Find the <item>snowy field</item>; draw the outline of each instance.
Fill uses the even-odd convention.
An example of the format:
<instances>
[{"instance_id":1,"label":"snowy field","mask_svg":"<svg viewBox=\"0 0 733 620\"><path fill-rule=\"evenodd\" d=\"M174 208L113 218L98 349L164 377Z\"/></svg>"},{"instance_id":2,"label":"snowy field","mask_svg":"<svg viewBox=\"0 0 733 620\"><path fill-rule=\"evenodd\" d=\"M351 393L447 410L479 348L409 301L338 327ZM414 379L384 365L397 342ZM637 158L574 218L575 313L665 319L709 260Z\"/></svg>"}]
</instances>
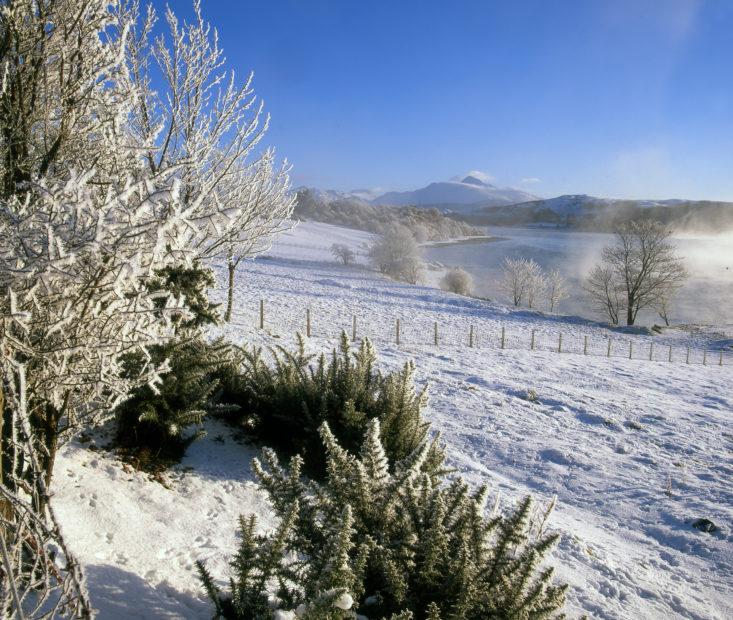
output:
<instances>
[{"instance_id":1,"label":"snowy field","mask_svg":"<svg viewBox=\"0 0 733 620\"><path fill-rule=\"evenodd\" d=\"M233 323L217 330L236 342L291 343L296 329L305 330L305 308L312 307L313 335L309 345L315 352L331 345L341 328L351 330L353 314L365 318L357 325L359 333L374 333L383 366L393 368L415 358L419 381L429 383L430 405L426 415L447 444L450 464L475 485L487 480L506 507L530 492L541 503L559 498L550 523L563 537L553 557L560 579L570 582L569 612L600 618L732 618L733 608L733 366L653 362L488 346L470 349L460 341L466 324L475 322L494 338L502 325L525 342L533 329L549 338L562 331L574 339L588 334L594 341L617 335L597 324L570 317L545 316L451 295L426 286L409 286L386 280L365 269L362 246L371 235L321 224L303 224L280 238L267 257L248 264L239 275ZM85 567L93 601L102 618L211 618L212 611L199 586L193 561L203 558L216 577L224 579L235 542L237 515L257 513L263 527L272 527L272 516L252 480L249 462L258 451L237 441L226 428L210 421L205 439L193 444L183 462L166 476L165 484L129 469L109 453L74 442L62 449L56 469L55 506L70 544ZM653 338L657 346L720 347L733 337L722 329L702 328L692 333L674 330ZM360 254L356 267L335 266L329 249L333 242L347 243ZM690 526L697 518L711 519L720 529L709 535ZM256 330L259 298L266 299L266 331ZM405 321L401 346L391 343L395 318ZM642 351L649 347L651 336L622 336ZM441 347L429 346L434 321L441 325ZM537 392L536 402L527 399L528 388ZM107 440L101 433L93 443L104 445Z\"/></svg>"}]
</instances>

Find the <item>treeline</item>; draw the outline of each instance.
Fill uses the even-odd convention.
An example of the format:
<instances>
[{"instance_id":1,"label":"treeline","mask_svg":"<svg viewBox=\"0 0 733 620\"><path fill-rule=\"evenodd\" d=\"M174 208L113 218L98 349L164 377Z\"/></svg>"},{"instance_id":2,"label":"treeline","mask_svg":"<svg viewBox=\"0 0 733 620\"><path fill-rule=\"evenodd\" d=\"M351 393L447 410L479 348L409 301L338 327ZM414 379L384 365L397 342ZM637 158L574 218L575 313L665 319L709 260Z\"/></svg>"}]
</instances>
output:
<instances>
[{"instance_id":1,"label":"treeline","mask_svg":"<svg viewBox=\"0 0 733 620\"><path fill-rule=\"evenodd\" d=\"M308 188L297 191L297 198L293 214L295 218L334 224L380 234L392 229L397 225L408 228L418 243L429 241L440 241L460 237L481 235L485 234L484 229L442 215L437 209L431 208L374 206L357 200L342 199L326 202L320 199Z\"/></svg>"},{"instance_id":2,"label":"treeline","mask_svg":"<svg viewBox=\"0 0 733 620\"><path fill-rule=\"evenodd\" d=\"M598 232L612 232L626 223L642 220L652 221L678 231L712 234L733 229L733 203L702 201L682 201L672 204L646 205L634 200L602 201L583 196L564 197L563 210L555 210L545 201L538 201L516 205L488 207L478 212L461 216L466 222L476 225L516 226L539 224L553 224L561 228Z\"/></svg>"}]
</instances>

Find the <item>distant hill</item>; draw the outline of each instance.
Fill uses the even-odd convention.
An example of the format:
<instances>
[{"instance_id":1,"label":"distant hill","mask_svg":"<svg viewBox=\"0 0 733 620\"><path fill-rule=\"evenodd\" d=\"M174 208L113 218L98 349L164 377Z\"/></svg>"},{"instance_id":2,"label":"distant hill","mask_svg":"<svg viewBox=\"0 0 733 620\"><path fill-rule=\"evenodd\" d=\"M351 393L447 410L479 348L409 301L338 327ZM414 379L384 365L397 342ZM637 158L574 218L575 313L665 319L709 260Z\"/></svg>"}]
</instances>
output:
<instances>
[{"instance_id":1,"label":"distant hill","mask_svg":"<svg viewBox=\"0 0 733 620\"><path fill-rule=\"evenodd\" d=\"M389 192L375 198L371 202L375 204L393 206L401 206L436 207L443 211L465 212L474 210L477 205L484 206L500 206L514 204L538 199L538 197L518 189L510 188L500 188L484 182L473 176L467 176L460 181L437 182L431 183L427 186L413 191L397 192Z\"/></svg>"},{"instance_id":2,"label":"distant hill","mask_svg":"<svg viewBox=\"0 0 733 620\"><path fill-rule=\"evenodd\" d=\"M399 226L408 228L418 242L437 241L473 236L483 235L484 231L458 219L447 217L435 209L412 207L396 207L373 205L350 193L344 193L300 188L296 195L296 202L293 214L295 218L334 224L380 234Z\"/></svg>"},{"instance_id":3,"label":"distant hill","mask_svg":"<svg viewBox=\"0 0 733 620\"><path fill-rule=\"evenodd\" d=\"M373 197L368 190L354 190L350 192L345 192L329 189L321 189L314 187L304 186L300 186L291 190L297 194L300 192L308 192L312 198L324 204L328 204L339 201L348 201L357 204L370 205Z\"/></svg>"},{"instance_id":4,"label":"distant hill","mask_svg":"<svg viewBox=\"0 0 733 620\"><path fill-rule=\"evenodd\" d=\"M511 205L473 204L473 211L462 214L461 219L477 225L552 225L572 229L606 231L625 221L642 218L649 218L669 225L677 229L709 233L733 229L733 203L674 199L666 200L630 200L598 198L586 195L565 195L554 198L533 200Z\"/></svg>"},{"instance_id":5,"label":"distant hill","mask_svg":"<svg viewBox=\"0 0 733 620\"><path fill-rule=\"evenodd\" d=\"M611 231L621 222L642 218L653 219L679 230L707 233L733 230L733 202L723 202L677 199L653 200L610 199L581 194L542 199L514 188L499 188L470 175L458 181L432 183L421 189L405 192L389 192L376 197L368 190L356 190L349 192L304 188L312 198L323 205L339 204L339 209L349 212L351 218L360 206L361 215L367 219L375 215L370 209L376 206L413 207L419 209L436 209L444 214L474 225L520 226L541 225L591 231Z\"/></svg>"}]
</instances>

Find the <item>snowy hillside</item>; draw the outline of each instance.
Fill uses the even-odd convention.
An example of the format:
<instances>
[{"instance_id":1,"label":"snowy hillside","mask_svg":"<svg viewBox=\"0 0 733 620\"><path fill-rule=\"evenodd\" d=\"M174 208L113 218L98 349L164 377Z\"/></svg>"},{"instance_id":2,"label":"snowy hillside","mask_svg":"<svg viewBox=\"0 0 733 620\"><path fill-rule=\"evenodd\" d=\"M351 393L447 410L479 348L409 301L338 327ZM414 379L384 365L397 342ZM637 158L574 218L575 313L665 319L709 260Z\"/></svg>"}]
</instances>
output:
<instances>
[{"instance_id":1,"label":"snowy hillside","mask_svg":"<svg viewBox=\"0 0 733 620\"><path fill-rule=\"evenodd\" d=\"M475 485L487 481L506 507L530 492L542 503L559 498L550 524L563 538L553 557L560 578L570 583L569 612L599 618L676 618L721 619L733 617L733 436L730 425L733 408L733 367L598 356L489 346L486 339L473 348L466 347L465 326L475 323L494 338L504 325L511 337L528 343L532 329L548 340L563 331L569 339L588 336L595 341L620 336L595 323L571 317L548 316L448 294L432 288L391 282L366 269L363 246L370 234L308 222L281 236L267 256L247 264L239 276L233 322L214 331L238 342L291 344L296 330L304 331L305 308L312 309L313 334L308 346L316 352L331 346L341 329L351 329L353 315L359 316L358 333L374 335L382 363L391 369L411 358L416 361L419 381L429 383L430 405L427 416L447 444L450 464ZM193 444L183 462L159 482L130 469L102 448L109 438L100 433L90 444L72 443L61 449L56 472L54 503L71 548L82 562L100 618L211 618L213 612L198 583L193 561L203 559L218 580L226 577L239 514L257 513L262 528L274 526L270 511L253 482L249 462L259 449L242 444L224 427L212 422L205 438ZM653 339L655 344L714 349L733 336L709 328L694 335L673 330ZM335 265L329 249L333 242L346 243L357 252L358 265L346 268ZM720 529L712 534L699 531L690 525L697 518L711 519ZM405 330L401 346L391 345L395 318L401 318ZM644 352L653 340L648 336L622 336ZM266 330L256 330L259 299L265 299ZM427 345L434 321L441 325L441 346Z\"/></svg>"},{"instance_id":2,"label":"snowy hillside","mask_svg":"<svg viewBox=\"0 0 733 620\"><path fill-rule=\"evenodd\" d=\"M454 211L473 210L478 206L490 206L508 205L537 199L537 197L518 189L510 188L500 188L482 181L472 176L468 176L460 181L436 182L418 190L403 192L388 192L374 199L372 203L397 206L411 205L422 206L434 206Z\"/></svg>"}]
</instances>

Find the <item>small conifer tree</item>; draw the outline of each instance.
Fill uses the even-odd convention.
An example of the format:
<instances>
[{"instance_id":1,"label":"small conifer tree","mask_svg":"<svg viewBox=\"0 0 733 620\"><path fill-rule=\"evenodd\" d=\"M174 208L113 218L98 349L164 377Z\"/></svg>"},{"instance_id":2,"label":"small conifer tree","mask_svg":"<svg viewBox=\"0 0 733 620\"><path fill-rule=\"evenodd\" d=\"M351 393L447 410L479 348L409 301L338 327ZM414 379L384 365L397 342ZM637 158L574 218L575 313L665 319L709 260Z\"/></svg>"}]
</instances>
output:
<instances>
[{"instance_id":1,"label":"small conifer tree","mask_svg":"<svg viewBox=\"0 0 733 620\"><path fill-rule=\"evenodd\" d=\"M183 330L190 331L208 324L216 324L220 320L217 311L218 304L211 304L208 297L208 289L215 286L216 282L212 270L202 266L198 261L189 266L167 266L157 271L156 276L146 282L146 286L150 292L159 291L167 293L156 300L156 306L161 309L161 314L166 305L166 296L170 295L182 301L184 312L172 313L170 319L176 328L176 332Z\"/></svg>"},{"instance_id":2,"label":"small conifer tree","mask_svg":"<svg viewBox=\"0 0 733 620\"><path fill-rule=\"evenodd\" d=\"M407 458L391 464L381 440L380 421L371 419L358 456L346 451L325 423L320 433L327 454L326 479L320 484L301 477L303 460L296 455L288 468L282 468L273 450L263 450L264 464L255 458L254 470L282 523L275 533L256 542L263 549L277 549L278 558L253 554L252 521L245 522L238 556L250 559L245 564L234 562L229 594L222 594L214 585L211 577L200 564L202 579L220 617L239 620L258 616L243 614L225 606L243 589L261 587L257 595L268 599L270 608L293 610L298 618L340 619L357 617L426 620L542 619L562 617L566 586L553 583L553 569L541 565L559 537L543 533L549 510L538 520L529 497L510 514L485 516L486 487L473 493L460 477L450 482L441 474L430 477L422 467L430 452L430 441L424 440ZM268 575L270 586L261 580L255 584L252 575ZM273 617L273 611L265 611L264 619Z\"/></svg>"},{"instance_id":3,"label":"small conifer tree","mask_svg":"<svg viewBox=\"0 0 733 620\"><path fill-rule=\"evenodd\" d=\"M221 342L208 343L200 332L204 325L218 323L216 305L209 304L207 289L215 284L213 273L198 262L188 266L169 266L157 271L155 277L148 280L145 285L151 293L159 293L156 300L160 321L167 320L173 324L176 336L173 340L152 345L146 351L127 355L125 362L126 373L131 378L141 375L147 366L159 367L162 371L156 385L143 385L133 390L115 411L117 425L116 442L139 468L154 469L180 460L189 444L204 434L201 427L205 415L210 411L222 409L222 394L220 377L227 376L232 365L232 347ZM181 310L170 312L168 297L176 299ZM191 427L199 427L191 433Z\"/></svg>"},{"instance_id":4,"label":"small conifer tree","mask_svg":"<svg viewBox=\"0 0 733 620\"><path fill-rule=\"evenodd\" d=\"M140 468L154 468L178 461L192 442L203 435L202 422L207 413L226 409L219 399L217 372L230 363L230 346L222 342L209 343L199 337L188 339L177 339L165 344L153 346L149 351L149 359L139 355L128 360L130 373L139 372L140 366L147 363L162 364L167 361L169 370L162 374L159 382L156 386L145 385L133 391L128 398L115 410L117 426L116 437L117 444ZM191 427L198 427L192 433Z\"/></svg>"}]
</instances>

